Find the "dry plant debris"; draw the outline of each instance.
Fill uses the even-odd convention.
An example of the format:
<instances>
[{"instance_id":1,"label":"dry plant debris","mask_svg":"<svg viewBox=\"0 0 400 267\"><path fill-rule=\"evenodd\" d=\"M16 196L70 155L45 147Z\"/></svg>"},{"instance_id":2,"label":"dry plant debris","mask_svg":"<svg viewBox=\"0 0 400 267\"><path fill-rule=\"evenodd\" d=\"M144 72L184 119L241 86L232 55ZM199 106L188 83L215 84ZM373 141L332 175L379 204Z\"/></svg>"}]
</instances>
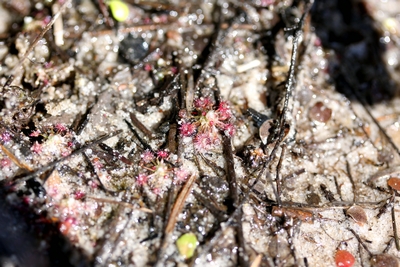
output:
<instances>
[{"instance_id":1,"label":"dry plant debris","mask_svg":"<svg viewBox=\"0 0 400 267\"><path fill-rule=\"evenodd\" d=\"M321 266L399 266L400 248L399 234L400 124L399 74L400 60L400 4L398 0L372 1L347 0L315 1L289 0L219 0L189 1L77 0L57 1L19 0L1 2L0 49L0 168L1 186L0 225L4 232L0 237L2 266Z\"/></svg>"}]
</instances>

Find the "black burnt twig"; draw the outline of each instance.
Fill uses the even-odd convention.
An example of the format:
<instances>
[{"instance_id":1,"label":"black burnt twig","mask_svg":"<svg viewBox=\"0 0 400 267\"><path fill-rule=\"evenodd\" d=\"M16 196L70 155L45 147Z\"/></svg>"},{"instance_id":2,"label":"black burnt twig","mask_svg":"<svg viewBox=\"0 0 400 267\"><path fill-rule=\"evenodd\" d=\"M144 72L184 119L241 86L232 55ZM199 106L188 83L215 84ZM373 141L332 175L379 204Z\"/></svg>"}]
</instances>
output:
<instances>
[{"instance_id":1,"label":"black burnt twig","mask_svg":"<svg viewBox=\"0 0 400 267\"><path fill-rule=\"evenodd\" d=\"M38 175L52 168L60 163L69 159L74 156L79 154L92 147L108 139L121 133L122 131L123 130L118 130L110 134L105 135L88 143L88 144L84 145L80 148L75 150L70 154L69 155L54 161L44 166L29 173L26 173L21 176L18 177L18 181L25 181Z\"/></svg>"},{"instance_id":2,"label":"black burnt twig","mask_svg":"<svg viewBox=\"0 0 400 267\"><path fill-rule=\"evenodd\" d=\"M90 159L84 151L82 154L87 165L90 171L90 173L94 175L96 179L99 184L99 188L105 192L111 193L106 189L106 188L102 182L93 165Z\"/></svg>"},{"instance_id":3,"label":"black burnt twig","mask_svg":"<svg viewBox=\"0 0 400 267\"><path fill-rule=\"evenodd\" d=\"M244 267L245 267L249 266L248 257L246 254L246 241L244 237L243 227L242 220L242 216L243 212L241 208L237 213L236 220L236 225L235 229L236 233L236 241L238 245L238 254L237 252L239 266Z\"/></svg>"},{"instance_id":4,"label":"black burnt twig","mask_svg":"<svg viewBox=\"0 0 400 267\"><path fill-rule=\"evenodd\" d=\"M281 154L279 159L278 164L276 168L276 180L277 200L278 206L281 206L281 199L280 197L282 193L282 182L280 178L280 173L279 175L282 166L283 158L284 160L285 150L286 146L282 146L282 149Z\"/></svg>"},{"instance_id":5,"label":"black burnt twig","mask_svg":"<svg viewBox=\"0 0 400 267\"><path fill-rule=\"evenodd\" d=\"M394 203L393 203L391 212L392 218L393 232L396 248L399 252L400 250L400 243L397 229L396 216L395 212Z\"/></svg>"},{"instance_id":6,"label":"black burnt twig","mask_svg":"<svg viewBox=\"0 0 400 267\"><path fill-rule=\"evenodd\" d=\"M218 12L218 20L215 25L214 33L211 39L209 44L202 53L202 57L198 63L201 65L201 72L199 76L195 77L195 81L194 92L198 92L202 83L203 83L207 73L209 73L214 62L216 57L215 56L222 44L227 32L226 30L222 30L221 26L223 17L221 13L221 7L218 6L216 12Z\"/></svg>"},{"instance_id":7,"label":"black burnt twig","mask_svg":"<svg viewBox=\"0 0 400 267\"><path fill-rule=\"evenodd\" d=\"M205 192L201 192L203 193L201 194L195 191L193 191L193 194L200 203L209 210L218 221L219 222L227 221L225 220L229 217L227 217L226 210L221 210L220 208L213 204L213 202L209 200L211 199L205 197Z\"/></svg>"},{"instance_id":8,"label":"black burnt twig","mask_svg":"<svg viewBox=\"0 0 400 267\"><path fill-rule=\"evenodd\" d=\"M282 142L286 134L287 126L286 128L287 122L287 118L289 107L289 102L293 95L294 86L295 80L295 75L297 64L297 57L299 42L302 36L303 32L303 27L305 19L308 13L308 8L303 14L298 24L295 26L294 31L292 43L292 53L291 57L289 70L287 78L285 84L285 93L283 106L279 120L279 130L276 142L274 147L269 157L269 162L272 162L276 155L276 153Z\"/></svg>"},{"instance_id":9,"label":"black burnt twig","mask_svg":"<svg viewBox=\"0 0 400 267\"><path fill-rule=\"evenodd\" d=\"M347 159L346 160L346 170L350 181L352 186L353 196L353 200L355 203L356 199L356 186L351 172L351 168L349 163Z\"/></svg>"},{"instance_id":10,"label":"black burnt twig","mask_svg":"<svg viewBox=\"0 0 400 267\"><path fill-rule=\"evenodd\" d=\"M201 153L199 153L199 155L204 162L211 168L216 175L220 176L224 176L226 172L227 171L216 164L216 163L209 160Z\"/></svg>"},{"instance_id":11,"label":"black burnt twig","mask_svg":"<svg viewBox=\"0 0 400 267\"><path fill-rule=\"evenodd\" d=\"M141 138L137 132L133 127L131 123L124 119L125 123L129 126L128 127L133 134L135 138L139 141L140 145L143 150L147 150L152 151L152 148Z\"/></svg>"},{"instance_id":12,"label":"black burnt twig","mask_svg":"<svg viewBox=\"0 0 400 267\"><path fill-rule=\"evenodd\" d=\"M124 163L128 165L132 165L132 162L128 159L122 155L116 150L113 149L107 145L103 143L101 143L100 142L99 147L105 151L110 155L111 155L116 158L120 160Z\"/></svg>"},{"instance_id":13,"label":"black burnt twig","mask_svg":"<svg viewBox=\"0 0 400 267\"><path fill-rule=\"evenodd\" d=\"M58 12L54 14L52 18L43 29L40 33L29 46L22 57L19 61L10 72L12 76L14 74L16 70L20 68L25 60L27 59L29 55L33 50L35 48L37 44L51 28L55 22L59 17L64 10L71 4L72 0L67 0L60 8Z\"/></svg>"},{"instance_id":14,"label":"black burnt twig","mask_svg":"<svg viewBox=\"0 0 400 267\"><path fill-rule=\"evenodd\" d=\"M329 190L325 184L320 184L320 188L322 192L326 199L330 202L335 202L336 200L333 193Z\"/></svg>"},{"instance_id":15,"label":"black burnt twig","mask_svg":"<svg viewBox=\"0 0 400 267\"><path fill-rule=\"evenodd\" d=\"M146 136L149 138L151 138L153 135L152 131L151 131L138 119L137 118L135 114L131 112L129 115L130 115L130 118L133 125L138 129Z\"/></svg>"},{"instance_id":16,"label":"black burnt twig","mask_svg":"<svg viewBox=\"0 0 400 267\"><path fill-rule=\"evenodd\" d=\"M382 253L384 254L388 253L391 248L392 247L394 242L395 242L395 238L391 238L386 247L383 251Z\"/></svg>"},{"instance_id":17,"label":"black burnt twig","mask_svg":"<svg viewBox=\"0 0 400 267\"><path fill-rule=\"evenodd\" d=\"M371 257L373 255L366 245L365 244L361 239L360 237L353 229L349 228L347 229L355 236L357 240L369 255Z\"/></svg>"},{"instance_id":18,"label":"black burnt twig","mask_svg":"<svg viewBox=\"0 0 400 267\"><path fill-rule=\"evenodd\" d=\"M342 200L343 200L341 190L341 186L339 184L336 176L334 176L334 180L336 189L339 196L339 199Z\"/></svg>"},{"instance_id":19,"label":"black burnt twig","mask_svg":"<svg viewBox=\"0 0 400 267\"><path fill-rule=\"evenodd\" d=\"M88 123L90 118L90 114L93 107L94 107L95 103L91 103L93 104L89 104L84 114L78 114L75 120L72 124L71 129L79 136L82 132Z\"/></svg>"}]
</instances>

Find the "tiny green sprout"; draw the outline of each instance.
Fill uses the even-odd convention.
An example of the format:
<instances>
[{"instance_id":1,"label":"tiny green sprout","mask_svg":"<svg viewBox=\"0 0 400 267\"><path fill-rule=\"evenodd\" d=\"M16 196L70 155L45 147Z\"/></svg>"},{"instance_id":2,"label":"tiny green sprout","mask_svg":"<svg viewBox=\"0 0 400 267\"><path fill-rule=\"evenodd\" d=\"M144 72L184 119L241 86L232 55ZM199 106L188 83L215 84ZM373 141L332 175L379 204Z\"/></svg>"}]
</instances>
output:
<instances>
[{"instance_id":1,"label":"tiny green sprout","mask_svg":"<svg viewBox=\"0 0 400 267\"><path fill-rule=\"evenodd\" d=\"M117 0L111 0L108 2L113 18L120 22L123 22L127 20L129 16L129 9L128 5L124 2Z\"/></svg>"},{"instance_id":2,"label":"tiny green sprout","mask_svg":"<svg viewBox=\"0 0 400 267\"><path fill-rule=\"evenodd\" d=\"M195 234L191 233L186 233L179 237L176 243L179 253L186 259L188 259L192 257L197 246L197 239Z\"/></svg>"}]
</instances>

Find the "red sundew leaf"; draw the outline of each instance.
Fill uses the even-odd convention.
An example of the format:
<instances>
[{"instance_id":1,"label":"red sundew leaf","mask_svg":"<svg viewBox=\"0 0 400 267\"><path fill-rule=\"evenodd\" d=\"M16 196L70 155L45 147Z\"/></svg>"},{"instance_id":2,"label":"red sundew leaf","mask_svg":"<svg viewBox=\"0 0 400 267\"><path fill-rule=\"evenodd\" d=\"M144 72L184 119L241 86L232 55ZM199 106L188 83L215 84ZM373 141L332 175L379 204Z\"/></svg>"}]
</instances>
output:
<instances>
[{"instance_id":1,"label":"red sundew leaf","mask_svg":"<svg viewBox=\"0 0 400 267\"><path fill-rule=\"evenodd\" d=\"M217 114L218 114L220 120L222 121L227 120L232 117L232 113L231 111L228 103L224 101L221 101L217 110Z\"/></svg>"},{"instance_id":2,"label":"red sundew leaf","mask_svg":"<svg viewBox=\"0 0 400 267\"><path fill-rule=\"evenodd\" d=\"M355 261L355 259L353 255L349 252L345 250L338 250L335 255L335 262L337 267L351 267L354 265Z\"/></svg>"},{"instance_id":3,"label":"red sundew leaf","mask_svg":"<svg viewBox=\"0 0 400 267\"><path fill-rule=\"evenodd\" d=\"M0 161L0 166L1 168L5 168L11 166L12 161L8 158L6 156L4 159L3 157Z\"/></svg>"},{"instance_id":4,"label":"red sundew leaf","mask_svg":"<svg viewBox=\"0 0 400 267\"><path fill-rule=\"evenodd\" d=\"M139 174L136 179L138 184L141 186L143 186L145 183L146 185L149 178L148 175L143 174Z\"/></svg>"},{"instance_id":5,"label":"red sundew leaf","mask_svg":"<svg viewBox=\"0 0 400 267\"><path fill-rule=\"evenodd\" d=\"M161 159L164 159L168 158L169 154L167 151L163 150L159 150L158 152L157 150L157 157Z\"/></svg>"},{"instance_id":6,"label":"red sundew leaf","mask_svg":"<svg viewBox=\"0 0 400 267\"><path fill-rule=\"evenodd\" d=\"M196 125L192 123L187 122L183 122L180 128L180 132L182 136L187 136L185 137L192 136L196 131Z\"/></svg>"},{"instance_id":7,"label":"red sundew leaf","mask_svg":"<svg viewBox=\"0 0 400 267\"><path fill-rule=\"evenodd\" d=\"M42 148L43 150L41 143L40 145L37 141L32 145L31 149L34 153L39 154L42 152Z\"/></svg>"},{"instance_id":8,"label":"red sundew leaf","mask_svg":"<svg viewBox=\"0 0 400 267\"><path fill-rule=\"evenodd\" d=\"M194 105L196 109L204 111L205 110L211 110L214 104L210 97L202 97L200 98L199 98L194 101Z\"/></svg>"},{"instance_id":9,"label":"red sundew leaf","mask_svg":"<svg viewBox=\"0 0 400 267\"><path fill-rule=\"evenodd\" d=\"M224 126L224 132L226 136L230 136L230 137L234 136L234 135L236 131L235 126L232 124L227 124L225 125Z\"/></svg>"},{"instance_id":10,"label":"red sundew leaf","mask_svg":"<svg viewBox=\"0 0 400 267\"><path fill-rule=\"evenodd\" d=\"M145 150L141 155L141 158L144 163L149 163L155 159L155 158L154 154L150 151L149 150Z\"/></svg>"},{"instance_id":11,"label":"red sundew leaf","mask_svg":"<svg viewBox=\"0 0 400 267\"><path fill-rule=\"evenodd\" d=\"M207 133L203 133L196 135L194 139L194 143L196 148L201 151L205 151L209 149L212 145L212 141L210 135Z\"/></svg>"},{"instance_id":12,"label":"red sundew leaf","mask_svg":"<svg viewBox=\"0 0 400 267\"><path fill-rule=\"evenodd\" d=\"M84 198L86 196L85 192L79 190L74 193L74 197L76 200L80 200Z\"/></svg>"},{"instance_id":13,"label":"red sundew leaf","mask_svg":"<svg viewBox=\"0 0 400 267\"><path fill-rule=\"evenodd\" d=\"M0 141L3 141L5 143L9 142L11 139L11 134L7 132L5 132L1 134L0 137Z\"/></svg>"},{"instance_id":14,"label":"red sundew leaf","mask_svg":"<svg viewBox=\"0 0 400 267\"><path fill-rule=\"evenodd\" d=\"M54 129L55 129L57 133L62 133L67 131L68 129L64 124L58 123L54 125Z\"/></svg>"}]
</instances>

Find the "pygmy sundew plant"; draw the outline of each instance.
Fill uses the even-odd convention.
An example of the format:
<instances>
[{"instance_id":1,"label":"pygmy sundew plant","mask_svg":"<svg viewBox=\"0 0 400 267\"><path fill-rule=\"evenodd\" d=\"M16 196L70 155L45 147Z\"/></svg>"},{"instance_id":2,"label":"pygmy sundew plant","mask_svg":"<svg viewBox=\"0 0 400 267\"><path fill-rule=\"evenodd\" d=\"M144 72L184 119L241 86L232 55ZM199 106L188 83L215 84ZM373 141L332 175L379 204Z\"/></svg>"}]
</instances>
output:
<instances>
[{"instance_id":1,"label":"pygmy sundew plant","mask_svg":"<svg viewBox=\"0 0 400 267\"><path fill-rule=\"evenodd\" d=\"M149 150L145 150L141 155L140 165L141 167L141 171L136 177L136 183L140 186L148 185L152 189L154 193L158 194L163 192L168 185L172 182L180 183L184 181L189 176L189 172L186 171L178 167L174 167L168 160L170 156L169 152L164 150L160 150L153 152Z\"/></svg>"},{"instance_id":2,"label":"pygmy sundew plant","mask_svg":"<svg viewBox=\"0 0 400 267\"><path fill-rule=\"evenodd\" d=\"M180 116L183 118L180 122L180 134L185 137L194 136L194 143L197 150L204 151L220 143L220 132L223 132L227 136L233 136L235 133L235 128L232 122L233 120L233 115L228 103L225 101L221 101L217 107L211 99L208 97L202 97L194 100L194 111L188 116Z\"/></svg>"},{"instance_id":3,"label":"pygmy sundew plant","mask_svg":"<svg viewBox=\"0 0 400 267\"><path fill-rule=\"evenodd\" d=\"M43 139L40 141L34 141L31 147L31 151L38 155L45 156L60 156L64 157L69 155L72 150L72 134L69 130L68 127L60 123L46 127L43 127L43 129L37 129L31 132L29 135L32 138L36 138L33 140L37 140L36 137L40 137Z\"/></svg>"},{"instance_id":4,"label":"pygmy sundew plant","mask_svg":"<svg viewBox=\"0 0 400 267\"><path fill-rule=\"evenodd\" d=\"M172 172L171 167L166 161L169 155L167 151L162 150L155 153L149 150L145 150L142 154L140 164L142 168L142 172L136 177L136 180L139 185L143 185L148 184L152 188L154 192L159 193L163 190L161 190L164 186L165 182L169 182L171 180Z\"/></svg>"}]
</instances>

